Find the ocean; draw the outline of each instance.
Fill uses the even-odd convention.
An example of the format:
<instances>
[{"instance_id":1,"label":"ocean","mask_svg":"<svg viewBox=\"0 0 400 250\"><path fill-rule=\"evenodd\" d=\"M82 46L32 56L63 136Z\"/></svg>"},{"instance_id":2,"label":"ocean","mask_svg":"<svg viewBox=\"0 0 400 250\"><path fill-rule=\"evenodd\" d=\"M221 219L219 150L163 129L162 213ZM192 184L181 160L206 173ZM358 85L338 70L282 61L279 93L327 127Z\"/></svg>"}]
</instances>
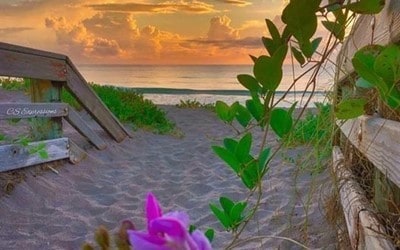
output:
<instances>
[{"instance_id":1,"label":"ocean","mask_svg":"<svg viewBox=\"0 0 400 250\"><path fill-rule=\"evenodd\" d=\"M165 104L172 105L177 104L182 100L196 100L202 103L215 103L215 101L220 100L230 103L237 101L243 103L250 98L246 89L239 84L236 77L239 74L252 74L252 65L175 65L171 66L157 65L78 65L77 67L88 82L93 82L102 85L109 85L132 88L143 94L145 98L152 100L155 104ZM301 107L311 94L311 89L303 93L306 88L306 82L299 81L292 90L278 106L287 107L297 100ZM325 101L326 92L332 87L332 72L322 72L315 92L310 103ZM278 89L278 93L276 98L280 98L293 81L292 70L292 66L285 66L283 80ZM301 73L300 69L295 69L296 76Z\"/></svg>"}]
</instances>

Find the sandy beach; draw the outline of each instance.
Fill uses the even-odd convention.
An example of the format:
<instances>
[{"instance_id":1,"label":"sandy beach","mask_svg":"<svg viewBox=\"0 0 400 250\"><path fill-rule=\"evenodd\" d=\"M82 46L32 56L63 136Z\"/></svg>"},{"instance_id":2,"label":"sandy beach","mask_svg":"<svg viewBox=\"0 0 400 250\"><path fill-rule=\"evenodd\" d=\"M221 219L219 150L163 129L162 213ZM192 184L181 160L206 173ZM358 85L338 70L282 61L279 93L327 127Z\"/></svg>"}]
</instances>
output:
<instances>
[{"instance_id":1,"label":"sandy beach","mask_svg":"<svg viewBox=\"0 0 400 250\"><path fill-rule=\"evenodd\" d=\"M144 215L143 206L147 192L152 191L157 197L165 211L184 210L189 214L192 223L202 229L212 227L216 229L216 238L213 244L214 249L223 249L224 245L230 241L230 234L224 233L209 209L209 202L217 203L220 196L226 196L236 200L245 198L246 189L232 172L211 150L211 145L221 144L222 138L235 135L231 128L219 121L214 113L203 109L182 109L172 106L161 106L184 136L158 135L143 130L131 131L133 138L128 138L119 144L112 140L87 115L83 116L108 144L107 149L100 151L93 147L70 126L65 122L64 134L88 152L88 156L76 166L64 161L54 164L59 173L38 169L43 167L31 167L17 171L26 175L22 182L15 185L10 194L3 193L0 197L0 249L79 249L85 241L93 242L93 233L98 226L104 225L114 233L122 220L131 219L138 228L144 228ZM244 234L248 236L274 236L288 237L301 243L312 249L334 249L338 247L335 227L327 223L324 214L324 205L331 192L329 169L318 175L312 175L306 171L297 171L296 165L288 159L307 154L310 150L304 146L291 149L285 149L271 162L270 171L264 182L265 197L262 201L261 209ZM289 241L270 237L266 237L236 248L239 249L302 249ZM0 102L28 100L23 94L1 90ZM22 125L18 128L10 125L5 121L1 121L0 132L12 135L28 128ZM268 145L276 148L277 140L272 134L268 139ZM256 146L260 144L261 131L254 130ZM0 174L0 179L10 178L10 173Z\"/></svg>"}]
</instances>

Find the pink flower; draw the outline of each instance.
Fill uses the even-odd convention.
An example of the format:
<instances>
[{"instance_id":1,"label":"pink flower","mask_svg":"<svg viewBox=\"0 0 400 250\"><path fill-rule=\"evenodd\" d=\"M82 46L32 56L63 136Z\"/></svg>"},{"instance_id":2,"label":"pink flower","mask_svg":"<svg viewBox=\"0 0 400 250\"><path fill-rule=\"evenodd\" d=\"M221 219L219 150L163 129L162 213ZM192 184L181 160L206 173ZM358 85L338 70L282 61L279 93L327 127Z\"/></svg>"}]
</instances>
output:
<instances>
[{"instance_id":1,"label":"pink flower","mask_svg":"<svg viewBox=\"0 0 400 250\"><path fill-rule=\"evenodd\" d=\"M151 192L147 196L146 208L147 226L147 232L141 232L134 230L128 230L128 234L130 243L135 250L187 250L211 250L212 248L210 243L205 235L201 231L196 230L190 234L188 230L189 226L189 216L184 212L172 212L162 215L162 210L155 196Z\"/></svg>"}]
</instances>

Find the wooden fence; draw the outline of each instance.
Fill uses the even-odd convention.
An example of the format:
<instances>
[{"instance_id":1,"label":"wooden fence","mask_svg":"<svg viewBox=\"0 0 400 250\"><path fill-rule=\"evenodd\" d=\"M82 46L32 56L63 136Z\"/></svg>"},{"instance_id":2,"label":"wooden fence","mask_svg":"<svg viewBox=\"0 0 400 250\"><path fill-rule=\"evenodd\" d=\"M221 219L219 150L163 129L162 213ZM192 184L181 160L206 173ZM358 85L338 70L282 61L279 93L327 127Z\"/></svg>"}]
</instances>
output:
<instances>
[{"instance_id":1,"label":"wooden fence","mask_svg":"<svg viewBox=\"0 0 400 250\"><path fill-rule=\"evenodd\" d=\"M116 141L121 142L130 134L102 102L67 56L59 54L4 43L0 43L0 76L31 78L30 94L32 103L0 103L0 119L25 118L33 118L38 120L34 130L41 131L35 134L38 140L27 145L10 144L0 146L0 171L5 171L56 160L68 158L75 164L82 158L83 152L74 142L62 136L62 119L68 121L75 129L89 140L96 148L101 150L106 148L106 143L85 123L77 112L67 104L61 102L61 92L63 88L70 92L80 104L103 129ZM47 153L48 157L41 157L37 154L30 153L31 149L39 146L44 147Z\"/></svg>"},{"instance_id":2,"label":"wooden fence","mask_svg":"<svg viewBox=\"0 0 400 250\"><path fill-rule=\"evenodd\" d=\"M388 211L389 203L393 201L393 197L399 194L400 180L400 122L386 119L380 104L376 104L374 113L343 122L338 120L337 124L341 132L336 139L333 153L333 167L338 179L340 198L347 226L352 248L357 249L394 249L394 245L387 235L385 228L378 219L371 205L371 201L367 200L365 192L355 180L350 168L351 163L359 152L375 167L372 181L374 186L373 201L379 209ZM336 84L337 102L348 92L354 90L353 81L357 77L352 66L351 59L357 50L372 42L383 45L400 42L400 0L387 0L384 10L378 15L364 15L358 19L351 33L343 45L337 61ZM341 150L345 148L347 155L343 155Z\"/></svg>"}]
</instances>

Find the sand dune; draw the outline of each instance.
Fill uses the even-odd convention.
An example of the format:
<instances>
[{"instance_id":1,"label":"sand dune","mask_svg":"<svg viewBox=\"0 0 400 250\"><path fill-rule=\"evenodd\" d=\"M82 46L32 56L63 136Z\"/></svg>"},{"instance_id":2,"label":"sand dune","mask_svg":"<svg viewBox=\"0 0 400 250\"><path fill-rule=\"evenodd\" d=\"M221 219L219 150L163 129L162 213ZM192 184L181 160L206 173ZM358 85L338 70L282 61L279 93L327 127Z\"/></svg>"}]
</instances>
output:
<instances>
[{"instance_id":1,"label":"sand dune","mask_svg":"<svg viewBox=\"0 0 400 250\"><path fill-rule=\"evenodd\" d=\"M212 226L218 230L213 247L220 250L230 239L230 235L224 232L216 222L208 207L210 202L216 203L221 195L227 196L233 199L243 199L246 189L221 160L214 155L210 146L219 143L224 137L233 135L232 130L217 119L214 113L204 110L181 109L169 106L162 106L184 135L181 139L170 135L157 135L142 130L132 131L133 137L117 143L108 138L96 125L92 124L93 128L99 131L108 144L108 149L101 151L96 150L69 126L65 127L65 135L71 138L88 152L88 157L76 166L63 161L58 168L59 174L47 171L36 174L35 167L24 170L27 174L26 180L16 186L11 194L0 197L0 249L78 249L86 241L93 241L93 231L101 224L115 231L122 219L132 219L138 228L144 227L143 205L146 193L150 190L157 196L165 211L174 210L186 210L189 214L193 223L202 229ZM286 156L294 156L307 153L307 148L286 149L270 165L271 170L264 183L266 196L256 217L257 221L251 223L244 235L259 236L282 236L292 238L311 248L336 249L336 232L324 219L322 206L323 200L329 193L329 177L327 172L313 177L307 172L297 172L295 165L285 160ZM301 249L288 241L272 238L267 238L249 243L236 249ZM276 140L272 135L268 140L270 145L276 145ZM310 199L306 203L312 187L314 190ZM260 139L260 131L255 133Z\"/></svg>"}]
</instances>

